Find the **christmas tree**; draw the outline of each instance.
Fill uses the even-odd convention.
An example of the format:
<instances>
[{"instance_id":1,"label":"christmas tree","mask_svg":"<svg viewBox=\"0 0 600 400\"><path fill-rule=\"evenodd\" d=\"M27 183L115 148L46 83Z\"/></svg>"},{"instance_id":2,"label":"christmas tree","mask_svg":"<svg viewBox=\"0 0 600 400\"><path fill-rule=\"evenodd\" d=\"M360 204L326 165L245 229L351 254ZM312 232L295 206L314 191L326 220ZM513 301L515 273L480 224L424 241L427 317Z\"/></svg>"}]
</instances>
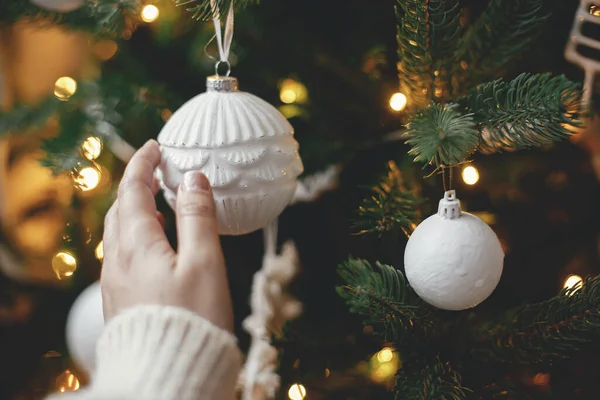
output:
<instances>
[{"instance_id":1,"label":"christmas tree","mask_svg":"<svg viewBox=\"0 0 600 400\"><path fill-rule=\"evenodd\" d=\"M491 0L487 2L448 0L399 0L395 3L354 1L304 2L224 0L33 0L0 4L4 112L0 116L0 131L7 136L5 169L25 170L18 160L30 152L62 182L48 198L66 197L63 203L37 199L29 210L16 212L32 218L69 203L60 234L35 256L5 221L9 209L2 210L4 255L2 259L5 313L0 313L6 356L3 366L2 399L32 399L54 390L77 390L87 377L69 358L63 331L70 303L100 275L102 223L129 155L147 139L155 138L182 103L205 90L205 76L213 75L217 53L212 18L226 18L224 10L235 9L235 32L228 60L242 88L274 104L293 124L305 169L300 185L323 189L315 200L289 206L279 218L279 242L295 242L303 269L289 289L303 304L303 313L271 340L279 351L280 399L519 399L596 399L595 339L599 333L600 283L597 279L600 187L593 169L600 149L594 124L593 79L581 85L581 71L563 58L566 41L596 48L600 5L537 0ZM241 322L248 313L249 282L260 265L263 248L261 233L223 238L242 349L251 344ZM457 207L470 213L492 242L477 242L484 234L465 236L452 225L466 219ZM423 235L427 216L456 210L458 218L438 216L445 223ZM42 49L46 38L51 51L44 62L27 62L27 49ZM175 241L174 221L161 195L156 199L167 217L167 234ZM594 52L576 47L577 60L593 60ZM586 21L580 31L569 32L577 13ZM52 47L51 34L75 37ZM52 68L62 58L76 61ZM27 174L14 187L26 184Z\"/></svg>"}]
</instances>

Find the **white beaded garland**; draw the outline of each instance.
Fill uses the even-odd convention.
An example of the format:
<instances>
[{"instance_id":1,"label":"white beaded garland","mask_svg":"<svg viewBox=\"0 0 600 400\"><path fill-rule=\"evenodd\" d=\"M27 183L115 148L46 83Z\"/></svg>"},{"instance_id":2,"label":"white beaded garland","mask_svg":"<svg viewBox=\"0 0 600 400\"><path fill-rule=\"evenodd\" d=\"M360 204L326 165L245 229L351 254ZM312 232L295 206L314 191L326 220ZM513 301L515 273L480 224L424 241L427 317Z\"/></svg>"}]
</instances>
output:
<instances>
[{"instance_id":1,"label":"white beaded garland","mask_svg":"<svg viewBox=\"0 0 600 400\"><path fill-rule=\"evenodd\" d=\"M85 0L29 0L34 4L49 11L64 12L62 13L73 11L81 7L85 4Z\"/></svg>"},{"instance_id":2,"label":"white beaded garland","mask_svg":"<svg viewBox=\"0 0 600 400\"><path fill-rule=\"evenodd\" d=\"M158 141L161 146L162 160L157 175L167 201L174 209L177 190L185 172L198 169L207 176L214 192L220 235L241 235L263 228L280 214L292 199L296 188L296 177L303 172L303 165L298 153L298 144L293 136L294 130L285 117L275 108L263 100L251 94L237 91L237 82L236 78L212 76L207 79L207 91L191 99L172 115L158 136Z\"/></svg>"},{"instance_id":3,"label":"white beaded garland","mask_svg":"<svg viewBox=\"0 0 600 400\"><path fill-rule=\"evenodd\" d=\"M98 281L86 288L79 296L74 303L69 313L66 328L66 339L69 352L71 356L78 365L90 374L94 371L96 363L96 343L100 336L104 327L104 322L100 282Z\"/></svg>"},{"instance_id":4,"label":"white beaded garland","mask_svg":"<svg viewBox=\"0 0 600 400\"><path fill-rule=\"evenodd\" d=\"M497 237L491 228L476 216L461 211L459 202L453 190L445 193L444 198L440 200L438 213L429 217L418 226L412 234L406 247L404 258L406 276L411 286L422 299L438 308L448 310L462 310L474 307L486 299L493 291L499 282L503 268L504 253Z\"/></svg>"}]
</instances>

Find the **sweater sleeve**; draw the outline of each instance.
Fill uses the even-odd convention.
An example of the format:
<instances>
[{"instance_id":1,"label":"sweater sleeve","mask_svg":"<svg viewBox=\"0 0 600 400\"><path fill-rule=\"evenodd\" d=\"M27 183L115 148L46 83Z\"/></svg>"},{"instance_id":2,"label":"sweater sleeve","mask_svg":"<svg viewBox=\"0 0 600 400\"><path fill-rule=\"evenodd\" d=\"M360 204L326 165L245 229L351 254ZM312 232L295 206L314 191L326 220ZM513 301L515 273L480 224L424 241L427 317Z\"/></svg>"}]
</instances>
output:
<instances>
[{"instance_id":1,"label":"sweater sleeve","mask_svg":"<svg viewBox=\"0 0 600 400\"><path fill-rule=\"evenodd\" d=\"M97 345L97 368L88 387L78 392L52 396L48 400L234 400L235 387L241 367L242 359L235 337L194 313L180 308L148 305L135 307L121 313L108 323Z\"/></svg>"}]
</instances>

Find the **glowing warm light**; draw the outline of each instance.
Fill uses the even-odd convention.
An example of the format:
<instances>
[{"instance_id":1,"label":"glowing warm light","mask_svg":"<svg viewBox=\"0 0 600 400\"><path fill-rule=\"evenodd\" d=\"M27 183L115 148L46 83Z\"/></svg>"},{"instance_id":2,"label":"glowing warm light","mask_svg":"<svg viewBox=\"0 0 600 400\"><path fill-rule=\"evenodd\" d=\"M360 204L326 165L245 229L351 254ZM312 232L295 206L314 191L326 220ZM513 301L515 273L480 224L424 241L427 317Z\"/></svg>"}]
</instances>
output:
<instances>
[{"instance_id":1,"label":"glowing warm light","mask_svg":"<svg viewBox=\"0 0 600 400\"><path fill-rule=\"evenodd\" d=\"M370 358L368 372L370 379L377 383L384 384L392 380L401 364L398 354L394 352L394 349L390 347L385 347Z\"/></svg>"},{"instance_id":2,"label":"glowing warm light","mask_svg":"<svg viewBox=\"0 0 600 400\"><path fill-rule=\"evenodd\" d=\"M64 251L60 251L54 256L52 260L52 267L54 272L59 280L71 277L77 268L77 261L75 257L71 254Z\"/></svg>"},{"instance_id":3,"label":"glowing warm light","mask_svg":"<svg viewBox=\"0 0 600 400\"><path fill-rule=\"evenodd\" d=\"M56 382L57 390L60 392L71 392L76 391L80 388L80 384L78 379L71 371L67 369L62 374L57 377Z\"/></svg>"},{"instance_id":4,"label":"glowing warm light","mask_svg":"<svg viewBox=\"0 0 600 400\"><path fill-rule=\"evenodd\" d=\"M377 353L377 360L382 363L389 362L393 359L393 350L387 347Z\"/></svg>"},{"instance_id":5,"label":"glowing warm light","mask_svg":"<svg viewBox=\"0 0 600 400\"><path fill-rule=\"evenodd\" d=\"M76 92L77 88L77 82L73 78L66 76L58 78L55 84L54 94L57 99L62 101L66 101Z\"/></svg>"},{"instance_id":6,"label":"glowing warm light","mask_svg":"<svg viewBox=\"0 0 600 400\"><path fill-rule=\"evenodd\" d=\"M103 39L94 44L93 49L94 54L100 59L104 61L108 60L113 57L116 53L118 49L117 43L113 40L107 39Z\"/></svg>"},{"instance_id":7,"label":"glowing warm light","mask_svg":"<svg viewBox=\"0 0 600 400\"><path fill-rule=\"evenodd\" d=\"M532 378L532 383L537 386L547 386L550 382L550 374L546 373L538 373Z\"/></svg>"},{"instance_id":8,"label":"glowing warm light","mask_svg":"<svg viewBox=\"0 0 600 400\"><path fill-rule=\"evenodd\" d=\"M307 391L306 393L306 388L301 384L296 383L291 386L288 391L288 396L290 400L302 400L306 397Z\"/></svg>"},{"instance_id":9,"label":"glowing warm light","mask_svg":"<svg viewBox=\"0 0 600 400\"><path fill-rule=\"evenodd\" d=\"M283 103L290 104L295 102L297 98L297 96L295 92L290 89L284 89L286 90L282 90L280 94L280 98Z\"/></svg>"},{"instance_id":10,"label":"glowing warm light","mask_svg":"<svg viewBox=\"0 0 600 400\"><path fill-rule=\"evenodd\" d=\"M331 373L331 372L329 368L326 368L325 371L325 377L329 377Z\"/></svg>"},{"instance_id":11,"label":"glowing warm light","mask_svg":"<svg viewBox=\"0 0 600 400\"><path fill-rule=\"evenodd\" d=\"M288 78L280 82L279 86L280 88L280 99L283 103L288 104L298 103L301 104L306 102L308 98L308 92L307 88L303 84L292 79Z\"/></svg>"},{"instance_id":12,"label":"glowing warm light","mask_svg":"<svg viewBox=\"0 0 600 400\"><path fill-rule=\"evenodd\" d=\"M279 111L287 118L290 119L302 115L302 109L296 105L292 104L286 104L288 105L283 105L279 107Z\"/></svg>"},{"instance_id":13,"label":"glowing warm light","mask_svg":"<svg viewBox=\"0 0 600 400\"><path fill-rule=\"evenodd\" d=\"M85 157L89 160L93 160L99 157L101 153L102 149L102 144L101 140L97 137L88 137L82 146L82 150Z\"/></svg>"},{"instance_id":14,"label":"glowing warm light","mask_svg":"<svg viewBox=\"0 0 600 400\"><path fill-rule=\"evenodd\" d=\"M473 166L468 166L463 169L462 174L462 178L465 184L470 185L474 185L478 182L480 177L479 174L478 169Z\"/></svg>"},{"instance_id":15,"label":"glowing warm light","mask_svg":"<svg viewBox=\"0 0 600 400\"><path fill-rule=\"evenodd\" d=\"M145 6L144 6L141 13L141 19L145 22L150 23L154 21L158 18L160 13L159 10L156 6L150 4Z\"/></svg>"},{"instance_id":16,"label":"glowing warm light","mask_svg":"<svg viewBox=\"0 0 600 400\"><path fill-rule=\"evenodd\" d=\"M573 288L579 285L583 282L583 278L581 276L574 274L572 274L567 277L564 283L564 288L567 289Z\"/></svg>"},{"instance_id":17,"label":"glowing warm light","mask_svg":"<svg viewBox=\"0 0 600 400\"><path fill-rule=\"evenodd\" d=\"M589 11L590 14L596 16L600 16L600 6L596 5L591 5Z\"/></svg>"},{"instance_id":18,"label":"glowing warm light","mask_svg":"<svg viewBox=\"0 0 600 400\"><path fill-rule=\"evenodd\" d=\"M392 110L396 111L400 111L404 110L407 104L407 97L402 93L396 93L391 96L389 103Z\"/></svg>"},{"instance_id":19,"label":"glowing warm light","mask_svg":"<svg viewBox=\"0 0 600 400\"><path fill-rule=\"evenodd\" d=\"M389 362L380 365L375 369L371 375L372 380L379 383L383 383L387 381L391 378L394 377L397 371L397 366L393 363Z\"/></svg>"},{"instance_id":20,"label":"glowing warm light","mask_svg":"<svg viewBox=\"0 0 600 400\"><path fill-rule=\"evenodd\" d=\"M100 171L92 167L85 167L78 172L73 174L73 179L75 184L77 188L83 191L89 191L95 189L98 185L100 183L101 177Z\"/></svg>"},{"instance_id":21,"label":"glowing warm light","mask_svg":"<svg viewBox=\"0 0 600 400\"><path fill-rule=\"evenodd\" d=\"M169 120L173 113L170 109L166 108L161 111L161 117L164 122L166 122Z\"/></svg>"},{"instance_id":22,"label":"glowing warm light","mask_svg":"<svg viewBox=\"0 0 600 400\"><path fill-rule=\"evenodd\" d=\"M100 241L95 250L95 255L98 260L102 261L104 256L103 247L103 241Z\"/></svg>"}]
</instances>

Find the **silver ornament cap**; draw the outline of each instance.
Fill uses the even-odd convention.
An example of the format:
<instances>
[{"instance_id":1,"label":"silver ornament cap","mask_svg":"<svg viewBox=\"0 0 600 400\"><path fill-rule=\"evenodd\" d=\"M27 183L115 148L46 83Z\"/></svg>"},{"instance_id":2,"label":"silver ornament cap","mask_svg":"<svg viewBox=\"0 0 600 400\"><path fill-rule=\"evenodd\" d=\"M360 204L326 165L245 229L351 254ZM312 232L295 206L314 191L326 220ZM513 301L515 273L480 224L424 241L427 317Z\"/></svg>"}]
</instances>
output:
<instances>
[{"instance_id":1,"label":"silver ornament cap","mask_svg":"<svg viewBox=\"0 0 600 400\"><path fill-rule=\"evenodd\" d=\"M214 75L207 77L206 84L207 92L239 92L239 85L236 77Z\"/></svg>"}]
</instances>

